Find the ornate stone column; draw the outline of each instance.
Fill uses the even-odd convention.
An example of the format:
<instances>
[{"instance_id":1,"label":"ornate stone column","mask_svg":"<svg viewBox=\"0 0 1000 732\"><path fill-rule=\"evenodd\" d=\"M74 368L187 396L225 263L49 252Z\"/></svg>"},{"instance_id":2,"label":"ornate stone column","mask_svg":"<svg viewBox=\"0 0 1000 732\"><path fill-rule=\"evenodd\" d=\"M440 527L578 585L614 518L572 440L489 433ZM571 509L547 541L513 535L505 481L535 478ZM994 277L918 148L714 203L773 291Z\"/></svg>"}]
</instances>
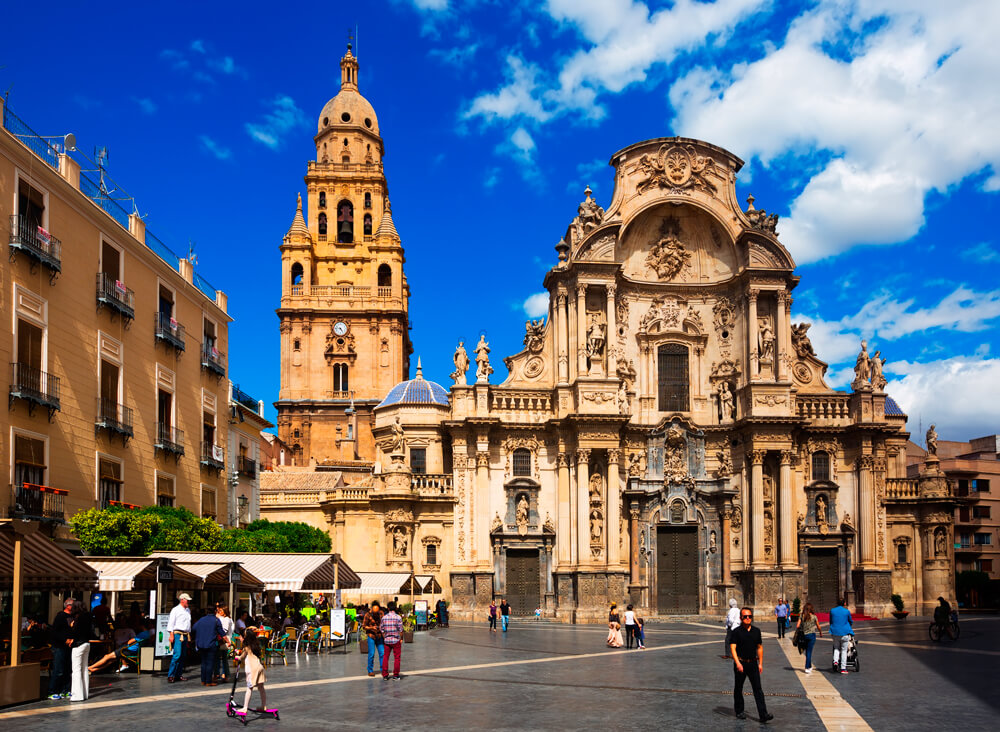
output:
<instances>
[{"instance_id":1,"label":"ornate stone column","mask_svg":"<svg viewBox=\"0 0 1000 732\"><path fill-rule=\"evenodd\" d=\"M567 322L567 297L565 289L560 286L557 291L555 312L556 316L556 330L555 334L557 343L558 383L565 385L568 381L568 360L567 351L568 347Z\"/></svg>"},{"instance_id":2,"label":"ornate stone column","mask_svg":"<svg viewBox=\"0 0 1000 732\"><path fill-rule=\"evenodd\" d=\"M607 544L607 563L609 568L617 568L620 562L620 507L621 503L620 490L619 465L621 457L621 449L608 449L607 489L606 498L606 516L605 537Z\"/></svg>"},{"instance_id":3,"label":"ornate stone column","mask_svg":"<svg viewBox=\"0 0 1000 732\"><path fill-rule=\"evenodd\" d=\"M617 374L617 360L613 353L613 343L615 349L617 345L616 310L615 298L616 292L616 286L613 282L606 285L607 298L606 303L606 314L607 330L606 335L605 348L607 355L607 371L606 376L609 378L616 378Z\"/></svg>"},{"instance_id":4,"label":"ornate stone column","mask_svg":"<svg viewBox=\"0 0 1000 732\"><path fill-rule=\"evenodd\" d=\"M568 352L567 355L567 366L568 380L572 381L578 376L577 369L578 362L576 357L577 341L577 299L567 294L567 320L565 328L567 333L566 340Z\"/></svg>"},{"instance_id":5,"label":"ornate stone column","mask_svg":"<svg viewBox=\"0 0 1000 732\"><path fill-rule=\"evenodd\" d=\"M589 467L590 449L578 449L576 453L577 463L576 499L577 511L577 565L588 563L590 558L589 513Z\"/></svg>"},{"instance_id":6,"label":"ornate stone column","mask_svg":"<svg viewBox=\"0 0 1000 732\"><path fill-rule=\"evenodd\" d=\"M788 377L786 360L789 352L790 320L791 297L787 291L782 290L777 293L776 324L776 369L777 381L786 381Z\"/></svg>"},{"instance_id":7,"label":"ornate stone column","mask_svg":"<svg viewBox=\"0 0 1000 732\"><path fill-rule=\"evenodd\" d=\"M858 472L858 528L861 560L862 567L867 569L875 563L875 511L872 472L874 461L873 455L863 455L857 460Z\"/></svg>"},{"instance_id":8,"label":"ornate stone column","mask_svg":"<svg viewBox=\"0 0 1000 732\"><path fill-rule=\"evenodd\" d=\"M571 561L571 551L572 539L569 458L564 451L564 447L560 445L560 451L557 456L558 490L557 542L559 567L562 571Z\"/></svg>"},{"instance_id":9,"label":"ornate stone column","mask_svg":"<svg viewBox=\"0 0 1000 732\"><path fill-rule=\"evenodd\" d=\"M731 563L730 561L732 548L730 534L731 528L732 508L730 504L726 503L720 512L721 526L721 538L719 542L719 546L721 550L720 562L722 570L722 584L728 586L732 584L731 573Z\"/></svg>"},{"instance_id":10,"label":"ornate stone column","mask_svg":"<svg viewBox=\"0 0 1000 732\"><path fill-rule=\"evenodd\" d=\"M637 585L639 582L639 510L638 505L633 503L630 507L629 515L630 523L630 555L629 559L630 579L630 585Z\"/></svg>"},{"instance_id":11,"label":"ornate stone column","mask_svg":"<svg viewBox=\"0 0 1000 732\"><path fill-rule=\"evenodd\" d=\"M747 305L747 359L749 374L749 381L754 381L758 379L760 370L758 346L757 302L759 291L755 289L749 289L746 297Z\"/></svg>"},{"instance_id":12,"label":"ornate stone column","mask_svg":"<svg viewBox=\"0 0 1000 732\"><path fill-rule=\"evenodd\" d=\"M796 520L793 514L793 489L791 477L791 465L795 454L789 450L783 450L781 456L779 483L780 544L780 561L782 567L792 567L797 565L797 553L795 543L795 536Z\"/></svg>"},{"instance_id":13,"label":"ornate stone column","mask_svg":"<svg viewBox=\"0 0 1000 732\"><path fill-rule=\"evenodd\" d=\"M750 454L752 465L751 476L752 505L753 509L751 521L752 561L754 568L761 567L767 562L764 543L764 520L763 463L767 451L754 449Z\"/></svg>"},{"instance_id":14,"label":"ornate stone column","mask_svg":"<svg viewBox=\"0 0 1000 732\"><path fill-rule=\"evenodd\" d=\"M587 286L584 284L577 284L577 316L576 320L577 330L577 349L578 363L577 367L579 376L583 376L588 373L587 362L586 345L587 339L586 335L587 329L586 296Z\"/></svg>"},{"instance_id":15,"label":"ornate stone column","mask_svg":"<svg viewBox=\"0 0 1000 732\"><path fill-rule=\"evenodd\" d=\"M476 485L476 503L477 509L472 521L475 532L475 548L476 554L473 558L477 564L484 564L489 562L491 557L489 528L490 522L489 479L489 452L481 450L476 453L477 476Z\"/></svg>"}]
</instances>

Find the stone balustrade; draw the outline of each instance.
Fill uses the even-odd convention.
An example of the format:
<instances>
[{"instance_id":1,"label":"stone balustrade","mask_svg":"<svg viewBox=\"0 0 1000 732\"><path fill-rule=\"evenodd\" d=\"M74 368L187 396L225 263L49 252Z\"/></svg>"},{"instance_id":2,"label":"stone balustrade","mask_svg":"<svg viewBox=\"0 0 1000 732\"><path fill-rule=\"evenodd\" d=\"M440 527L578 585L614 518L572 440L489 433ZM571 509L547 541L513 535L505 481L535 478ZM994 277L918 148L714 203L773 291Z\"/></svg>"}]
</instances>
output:
<instances>
[{"instance_id":1,"label":"stone balustrade","mask_svg":"<svg viewBox=\"0 0 1000 732\"><path fill-rule=\"evenodd\" d=\"M423 495L447 495L452 493L453 483L453 477L449 474L414 474L411 479L411 489Z\"/></svg>"},{"instance_id":2,"label":"stone balustrade","mask_svg":"<svg viewBox=\"0 0 1000 732\"><path fill-rule=\"evenodd\" d=\"M527 416L528 421L544 421L552 417L552 395L547 392L523 391L500 389L491 389L492 412L516 413L523 417Z\"/></svg>"},{"instance_id":3,"label":"stone balustrade","mask_svg":"<svg viewBox=\"0 0 1000 732\"><path fill-rule=\"evenodd\" d=\"M919 483L917 478L891 478L886 480L886 497L890 499L915 499L919 497Z\"/></svg>"},{"instance_id":4,"label":"stone balustrade","mask_svg":"<svg viewBox=\"0 0 1000 732\"><path fill-rule=\"evenodd\" d=\"M850 396L846 394L841 395L800 395L796 396L797 415L814 422L831 422L846 423L850 422L849 405Z\"/></svg>"}]
</instances>

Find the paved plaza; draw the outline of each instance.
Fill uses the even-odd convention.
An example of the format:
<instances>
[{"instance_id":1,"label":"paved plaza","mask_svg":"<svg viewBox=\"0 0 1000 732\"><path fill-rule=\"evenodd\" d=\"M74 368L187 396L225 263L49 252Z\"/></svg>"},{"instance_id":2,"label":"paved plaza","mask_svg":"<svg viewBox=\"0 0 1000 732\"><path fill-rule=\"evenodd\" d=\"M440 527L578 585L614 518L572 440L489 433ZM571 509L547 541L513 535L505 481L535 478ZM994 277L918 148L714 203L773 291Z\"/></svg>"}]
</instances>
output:
<instances>
[{"instance_id":1,"label":"paved plaza","mask_svg":"<svg viewBox=\"0 0 1000 732\"><path fill-rule=\"evenodd\" d=\"M288 665L268 668L268 702L280 708L281 720L254 718L247 727L257 731L330 728L487 729L759 729L747 684L747 721L737 720L732 713L731 663L720 658L723 648L721 624L708 620L648 624L646 652L606 649L605 629L514 620L507 635L464 624L418 634L414 643L403 646L403 679L389 682L367 676L364 658L353 645L351 654L291 655ZM773 622L766 622L764 687L773 728L792 730L853 729L895 730L976 729L992 727L1000 706L996 693L996 663L1000 653L1000 618L964 617L960 642L934 645L927 638L927 620L861 622L858 627L861 673L830 674L831 646L827 636L816 644L816 674L803 674L804 657L773 634ZM241 730L242 724L224 715L229 686L206 689L198 683L198 668L189 669L189 682L168 686L163 677L105 674L92 676L90 701L78 704L46 701L0 712L0 725L5 731L85 728L161 730L201 728Z\"/></svg>"}]
</instances>

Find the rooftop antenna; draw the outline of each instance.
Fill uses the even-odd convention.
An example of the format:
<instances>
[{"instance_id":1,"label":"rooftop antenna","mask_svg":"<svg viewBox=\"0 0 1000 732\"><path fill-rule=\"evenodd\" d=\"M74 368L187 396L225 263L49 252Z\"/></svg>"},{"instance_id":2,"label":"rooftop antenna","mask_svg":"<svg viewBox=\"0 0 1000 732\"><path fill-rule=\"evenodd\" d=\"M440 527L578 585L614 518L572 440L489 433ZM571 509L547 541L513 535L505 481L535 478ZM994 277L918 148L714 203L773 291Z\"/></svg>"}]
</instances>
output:
<instances>
[{"instance_id":1,"label":"rooftop antenna","mask_svg":"<svg viewBox=\"0 0 1000 732\"><path fill-rule=\"evenodd\" d=\"M189 238L189 247L187 259L193 265L197 265L198 261L198 257L195 253L196 242Z\"/></svg>"}]
</instances>

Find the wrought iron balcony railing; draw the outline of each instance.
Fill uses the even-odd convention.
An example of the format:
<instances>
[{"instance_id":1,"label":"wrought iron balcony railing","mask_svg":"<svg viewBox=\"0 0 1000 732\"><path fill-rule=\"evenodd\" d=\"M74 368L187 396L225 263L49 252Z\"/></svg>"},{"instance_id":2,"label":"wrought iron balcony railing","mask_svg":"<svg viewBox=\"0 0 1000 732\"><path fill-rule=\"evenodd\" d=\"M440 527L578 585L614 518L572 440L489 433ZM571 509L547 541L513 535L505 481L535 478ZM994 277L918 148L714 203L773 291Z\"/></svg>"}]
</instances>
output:
<instances>
[{"instance_id":1,"label":"wrought iron balcony railing","mask_svg":"<svg viewBox=\"0 0 1000 732\"><path fill-rule=\"evenodd\" d=\"M239 389L238 385L234 384L232 388L232 400L240 404L255 413L258 411L258 402L253 397Z\"/></svg>"},{"instance_id":2,"label":"wrought iron balcony railing","mask_svg":"<svg viewBox=\"0 0 1000 732\"><path fill-rule=\"evenodd\" d=\"M204 467L216 470L223 470L225 466L224 448L211 442L203 441L201 444L201 457L200 464Z\"/></svg>"},{"instance_id":3,"label":"wrought iron balcony railing","mask_svg":"<svg viewBox=\"0 0 1000 732\"><path fill-rule=\"evenodd\" d=\"M133 424L133 414L131 409L112 400L98 398L97 403L97 417L95 421L95 429L106 429L112 437L117 434L122 437L124 445L134 435Z\"/></svg>"},{"instance_id":4,"label":"wrought iron balcony railing","mask_svg":"<svg viewBox=\"0 0 1000 732\"><path fill-rule=\"evenodd\" d=\"M154 444L154 448L178 456L183 456L185 452L183 443L184 439L184 432L167 424L157 422L156 425L156 440Z\"/></svg>"},{"instance_id":5,"label":"wrought iron balcony railing","mask_svg":"<svg viewBox=\"0 0 1000 732\"><path fill-rule=\"evenodd\" d=\"M60 379L38 369L23 363L11 363L11 370L12 374L9 395L9 401L12 405L14 399L20 398L29 402L29 414L37 404L48 410L50 419L53 413L60 409Z\"/></svg>"},{"instance_id":6,"label":"wrought iron balcony railing","mask_svg":"<svg viewBox=\"0 0 1000 732\"><path fill-rule=\"evenodd\" d=\"M8 518L14 518L65 523L65 497L69 491L37 484L25 483L18 483L11 486L11 495L7 513Z\"/></svg>"},{"instance_id":7,"label":"wrought iron balcony railing","mask_svg":"<svg viewBox=\"0 0 1000 732\"><path fill-rule=\"evenodd\" d=\"M104 272L97 273L97 302L99 307L106 306L129 321L134 320L134 292L128 288L120 281L113 278Z\"/></svg>"},{"instance_id":8,"label":"wrought iron balcony railing","mask_svg":"<svg viewBox=\"0 0 1000 732\"><path fill-rule=\"evenodd\" d=\"M248 477L252 479L256 478L258 468L255 460L242 456L237 456L237 469L240 475Z\"/></svg>"},{"instance_id":9,"label":"wrought iron balcony railing","mask_svg":"<svg viewBox=\"0 0 1000 732\"><path fill-rule=\"evenodd\" d=\"M167 314L158 312L154 316L154 333L157 341L161 341L171 346L179 352L185 351L184 328L176 319Z\"/></svg>"},{"instance_id":10,"label":"wrought iron balcony railing","mask_svg":"<svg viewBox=\"0 0 1000 732\"><path fill-rule=\"evenodd\" d=\"M9 247L12 261L18 253L23 253L31 259L32 265L41 264L50 270L50 281L54 281L61 271L61 241L43 228L30 218L16 214L10 214L10 223Z\"/></svg>"},{"instance_id":11,"label":"wrought iron balcony railing","mask_svg":"<svg viewBox=\"0 0 1000 732\"><path fill-rule=\"evenodd\" d=\"M202 346L201 363L202 368L215 374L219 377L224 377L226 373L226 363L225 354L220 351L213 345L206 343Z\"/></svg>"}]
</instances>

